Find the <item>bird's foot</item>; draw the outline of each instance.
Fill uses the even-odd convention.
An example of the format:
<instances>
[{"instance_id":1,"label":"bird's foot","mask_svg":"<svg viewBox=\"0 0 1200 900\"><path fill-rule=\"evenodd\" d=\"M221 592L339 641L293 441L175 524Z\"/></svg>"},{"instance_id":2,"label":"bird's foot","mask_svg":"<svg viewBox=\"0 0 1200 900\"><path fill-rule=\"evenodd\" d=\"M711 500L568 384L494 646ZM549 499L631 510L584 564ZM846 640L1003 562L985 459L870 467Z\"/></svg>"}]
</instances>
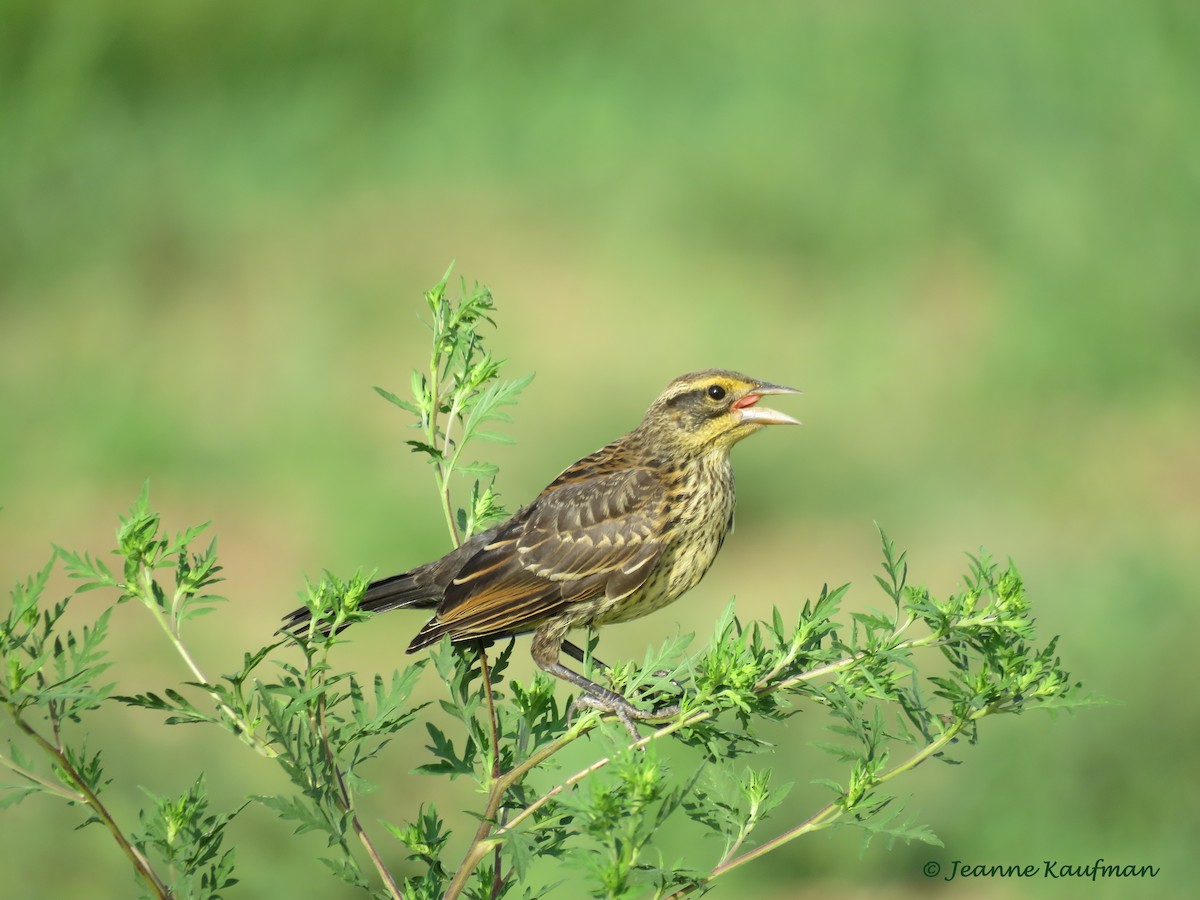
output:
<instances>
[{"instance_id":1,"label":"bird's foot","mask_svg":"<svg viewBox=\"0 0 1200 900\"><path fill-rule=\"evenodd\" d=\"M642 721L652 721L672 718L680 713L681 708L678 703L645 710L635 706L619 694L611 691L605 691L601 694L588 692L580 695L573 704L573 709L577 710L586 708L593 709L616 716L625 726L632 739L636 742L641 739L634 723Z\"/></svg>"}]
</instances>

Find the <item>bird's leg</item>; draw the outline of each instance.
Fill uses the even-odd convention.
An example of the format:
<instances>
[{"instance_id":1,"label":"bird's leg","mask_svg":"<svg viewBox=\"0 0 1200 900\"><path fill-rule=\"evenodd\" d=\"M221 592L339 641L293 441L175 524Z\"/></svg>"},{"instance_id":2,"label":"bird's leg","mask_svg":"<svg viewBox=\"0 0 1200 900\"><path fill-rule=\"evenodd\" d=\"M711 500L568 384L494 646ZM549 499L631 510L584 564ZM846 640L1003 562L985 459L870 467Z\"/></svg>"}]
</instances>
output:
<instances>
[{"instance_id":1,"label":"bird's leg","mask_svg":"<svg viewBox=\"0 0 1200 900\"><path fill-rule=\"evenodd\" d=\"M564 640L560 650L587 667L589 661L584 650L574 643ZM641 687L636 690L639 697L651 702L662 696L661 692L652 691L645 687ZM607 674L611 668L608 664L593 655L590 659L591 666ZM576 702L576 706L590 705L584 697ZM668 674L664 669L654 673L656 677L664 677ZM682 692L683 688L678 682L671 680L673 684ZM677 710L679 706L669 707Z\"/></svg>"},{"instance_id":2,"label":"bird's leg","mask_svg":"<svg viewBox=\"0 0 1200 900\"><path fill-rule=\"evenodd\" d=\"M559 655L566 647L565 635L569 628L566 623L551 621L540 626L533 635L531 653L536 664L546 672L575 686L584 692L576 701L576 706L589 707L614 714L621 720L634 740L638 740L639 736L634 723L639 721L669 718L679 713L680 708L677 704L646 711L634 706L623 696L596 683L561 664ZM571 647L579 656L567 649L568 654L580 660L583 655L579 648L572 643Z\"/></svg>"},{"instance_id":3,"label":"bird's leg","mask_svg":"<svg viewBox=\"0 0 1200 900\"><path fill-rule=\"evenodd\" d=\"M560 650L582 664L587 664L584 650L572 642L564 640ZM595 667L602 671L607 672L611 667L594 655L591 658L591 664Z\"/></svg>"}]
</instances>

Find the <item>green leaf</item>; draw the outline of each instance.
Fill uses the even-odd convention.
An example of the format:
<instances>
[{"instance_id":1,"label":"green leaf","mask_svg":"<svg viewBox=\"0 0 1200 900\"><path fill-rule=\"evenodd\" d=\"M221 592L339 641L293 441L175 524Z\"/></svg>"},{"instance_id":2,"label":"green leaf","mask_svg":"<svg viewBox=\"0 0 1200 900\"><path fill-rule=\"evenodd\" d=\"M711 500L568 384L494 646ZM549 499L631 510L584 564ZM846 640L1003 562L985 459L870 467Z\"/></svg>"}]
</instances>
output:
<instances>
[{"instance_id":1,"label":"green leaf","mask_svg":"<svg viewBox=\"0 0 1200 900\"><path fill-rule=\"evenodd\" d=\"M441 450L429 443L417 440L406 440L405 443L412 448L412 452L417 452L426 454L436 461L442 461L444 457Z\"/></svg>"},{"instance_id":2,"label":"green leaf","mask_svg":"<svg viewBox=\"0 0 1200 900\"><path fill-rule=\"evenodd\" d=\"M446 774L452 779L461 775L472 775L474 771L474 762L477 757L474 743L468 738L461 755L455 751L452 741L439 729L431 723L427 722L425 727L434 743L426 748L437 758L436 762L424 764L416 767L413 771L418 773L435 775Z\"/></svg>"},{"instance_id":3,"label":"green leaf","mask_svg":"<svg viewBox=\"0 0 1200 900\"><path fill-rule=\"evenodd\" d=\"M100 559L94 559L87 553L80 555L55 545L55 552L64 562L64 567L69 577L88 582L75 588L76 593L82 593L104 587L118 587L119 583L105 564Z\"/></svg>"},{"instance_id":4,"label":"green leaf","mask_svg":"<svg viewBox=\"0 0 1200 900\"><path fill-rule=\"evenodd\" d=\"M165 550L165 555L174 555L178 553L188 546L193 540L207 529L211 525L211 521L192 526L177 534L175 538ZM214 544L209 546L215 546L215 540Z\"/></svg>"},{"instance_id":5,"label":"green leaf","mask_svg":"<svg viewBox=\"0 0 1200 900\"><path fill-rule=\"evenodd\" d=\"M494 478L498 473L498 467L492 464L475 461L468 463L457 463L455 466L455 471L467 475L489 479Z\"/></svg>"},{"instance_id":6,"label":"green leaf","mask_svg":"<svg viewBox=\"0 0 1200 900\"><path fill-rule=\"evenodd\" d=\"M301 834L311 831L328 831L327 824L321 816L315 813L311 804L297 797L278 795L252 795L251 799L272 810L282 819L296 823L294 834Z\"/></svg>"},{"instance_id":7,"label":"green leaf","mask_svg":"<svg viewBox=\"0 0 1200 900\"><path fill-rule=\"evenodd\" d=\"M378 386L374 386L373 390L379 395L392 404L420 418L422 413L421 409L413 402L403 399L394 393Z\"/></svg>"},{"instance_id":8,"label":"green leaf","mask_svg":"<svg viewBox=\"0 0 1200 900\"><path fill-rule=\"evenodd\" d=\"M481 430L476 430L471 432L471 437L496 443L511 445L516 443L515 439L507 435L496 432Z\"/></svg>"},{"instance_id":9,"label":"green leaf","mask_svg":"<svg viewBox=\"0 0 1200 900\"><path fill-rule=\"evenodd\" d=\"M0 784L0 809L4 809L18 804L30 794L48 792L46 788L39 786L24 786Z\"/></svg>"}]
</instances>

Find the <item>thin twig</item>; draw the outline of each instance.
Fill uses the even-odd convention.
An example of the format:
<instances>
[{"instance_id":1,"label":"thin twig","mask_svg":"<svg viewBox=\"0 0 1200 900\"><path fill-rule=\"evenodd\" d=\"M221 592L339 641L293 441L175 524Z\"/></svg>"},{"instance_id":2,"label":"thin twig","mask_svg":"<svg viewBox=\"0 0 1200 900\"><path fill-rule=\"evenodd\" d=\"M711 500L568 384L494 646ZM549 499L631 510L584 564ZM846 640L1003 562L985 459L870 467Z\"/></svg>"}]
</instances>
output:
<instances>
[{"instance_id":1,"label":"thin twig","mask_svg":"<svg viewBox=\"0 0 1200 900\"><path fill-rule=\"evenodd\" d=\"M325 714L325 704L326 694L323 690L317 697L317 721L318 731L328 764L337 784L339 805L344 813L349 814L351 826L366 850L390 895L396 900L403 900L403 895L399 887L383 862L372 841L360 822L349 790L328 738ZM343 846L349 856L349 848L344 846L344 841Z\"/></svg>"},{"instance_id":2,"label":"thin twig","mask_svg":"<svg viewBox=\"0 0 1200 900\"><path fill-rule=\"evenodd\" d=\"M498 724L485 645L481 642L479 648L483 686L490 727L491 754L492 758L491 777L493 785L500 777L499 743ZM503 887L501 846L498 842L494 849L493 880L491 893L493 900L498 898ZM503 827L505 810L500 808L498 824ZM490 830L490 824L481 822L481 828L486 824ZM486 832L481 837L486 838Z\"/></svg>"},{"instance_id":3,"label":"thin twig","mask_svg":"<svg viewBox=\"0 0 1200 900\"><path fill-rule=\"evenodd\" d=\"M568 746L594 726L596 719L583 719L554 741L538 749L525 760L493 782L484 810L480 817L481 823L442 900L453 900L460 895L470 875L482 859L499 841L489 837L492 825L496 818L504 796L508 790L529 772L559 751ZM518 817L497 832L503 834L509 831L532 810L527 809Z\"/></svg>"},{"instance_id":4,"label":"thin twig","mask_svg":"<svg viewBox=\"0 0 1200 900\"><path fill-rule=\"evenodd\" d=\"M170 900L172 893L143 854L129 842L107 809L72 763L63 749L47 740L26 722L10 707L9 712L18 728L29 737L54 759L56 765L72 784L79 795L78 800L88 807L106 827L152 892L161 900Z\"/></svg>"},{"instance_id":5,"label":"thin twig","mask_svg":"<svg viewBox=\"0 0 1200 900\"><path fill-rule=\"evenodd\" d=\"M86 797L77 791L73 791L58 783L49 780L32 771L26 769L7 757L0 754L0 764L15 774L35 784L42 790L53 794L70 803L86 803Z\"/></svg>"},{"instance_id":6,"label":"thin twig","mask_svg":"<svg viewBox=\"0 0 1200 900\"><path fill-rule=\"evenodd\" d=\"M440 348L445 323L437 321L435 311L434 332L434 351L430 361L430 392L431 408L428 419L426 435L429 446L437 450L438 436L438 419L441 403L440 385L443 376L439 369ZM446 456L449 446L449 425L444 435L446 442L440 452L440 458L434 457L435 481L449 532L455 547L460 546L461 538L454 518L449 483L449 469Z\"/></svg>"},{"instance_id":7,"label":"thin twig","mask_svg":"<svg viewBox=\"0 0 1200 900\"><path fill-rule=\"evenodd\" d=\"M685 886L668 896L665 900L676 900L707 886L711 881L731 870L754 860L803 835L826 828L848 811L852 810L853 806L846 806L841 799L831 802L798 825L773 839L733 859L723 860L702 880ZM912 769L941 751L958 737L969 724L996 710L986 707L956 722L934 741L924 747L904 762L890 769L872 781L871 787L876 787Z\"/></svg>"},{"instance_id":8,"label":"thin twig","mask_svg":"<svg viewBox=\"0 0 1200 900\"><path fill-rule=\"evenodd\" d=\"M159 624L174 648L197 682L206 686L211 683L181 638L173 616L169 618L155 600L153 569L142 563L140 575L142 583L139 598ZM267 758L276 758L278 751L265 742L254 733L253 727L214 690L207 690L208 694L224 717L236 728L236 732L243 742L255 749L259 754ZM127 585L121 588L128 592Z\"/></svg>"}]
</instances>

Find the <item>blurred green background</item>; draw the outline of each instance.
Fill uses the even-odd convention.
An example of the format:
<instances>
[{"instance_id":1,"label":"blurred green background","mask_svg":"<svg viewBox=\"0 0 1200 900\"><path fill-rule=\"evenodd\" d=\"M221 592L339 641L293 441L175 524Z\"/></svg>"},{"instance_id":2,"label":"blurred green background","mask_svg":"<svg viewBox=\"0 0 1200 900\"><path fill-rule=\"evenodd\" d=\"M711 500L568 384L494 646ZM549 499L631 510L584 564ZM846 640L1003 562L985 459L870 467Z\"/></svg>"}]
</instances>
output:
<instances>
[{"instance_id":1,"label":"blurred green background","mask_svg":"<svg viewBox=\"0 0 1200 900\"><path fill-rule=\"evenodd\" d=\"M687 370L721 365L806 389L786 406L806 427L762 436L738 448L740 522L714 572L681 604L604 635L605 658L633 657L679 629L707 634L713 615L736 593L744 617L797 606L827 583L855 582L855 603L878 603L876 520L909 552L914 578L944 593L980 544L1022 566L1045 638L1055 633L1072 675L1120 704L1066 716L991 721L961 767L925 766L901 787L947 847L873 845L862 858L854 832L808 838L730 877L718 890L770 898L947 895L982 897L1187 896L1200 874L1192 847L1198 828L1195 563L1200 542L1200 153L1200 5L1185 3L642 4L165 2L0 3L0 571L9 584L42 565L52 542L100 553L146 477L171 529L212 518L227 569L229 605L191 629L207 671L223 672L268 637L307 573L402 570L448 546L426 466L403 446L407 423L369 388L403 389L426 353L420 294L456 259L456 273L492 287L500 310L492 345L512 376L537 372L509 431L520 443L494 450L505 500L524 503L564 466L631 427L666 381ZM218 733L163 728L151 713L112 707L95 740L106 749L114 810L129 821L147 789L176 794L204 767L219 804L276 783L265 764ZM45 798L3 812L0 870L21 897L130 897L133 880L107 835ZM255 808L238 819L240 896L341 896L314 857L321 848ZM1160 867L1154 881L1076 885L1044 880L929 882L922 863L1089 863L1096 859ZM452 814L478 803L470 789L407 774L425 758L416 732L387 749L369 818L401 819L419 796ZM142 611L126 605L114 618L115 673L128 693L176 684L187 676ZM776 828L814 809L821 717L800 715L779 733L774 769L798 785ZM342 659L366 676L393 668L422 617L397 615L355 634Z\"/></svg>"}]
</instances>

